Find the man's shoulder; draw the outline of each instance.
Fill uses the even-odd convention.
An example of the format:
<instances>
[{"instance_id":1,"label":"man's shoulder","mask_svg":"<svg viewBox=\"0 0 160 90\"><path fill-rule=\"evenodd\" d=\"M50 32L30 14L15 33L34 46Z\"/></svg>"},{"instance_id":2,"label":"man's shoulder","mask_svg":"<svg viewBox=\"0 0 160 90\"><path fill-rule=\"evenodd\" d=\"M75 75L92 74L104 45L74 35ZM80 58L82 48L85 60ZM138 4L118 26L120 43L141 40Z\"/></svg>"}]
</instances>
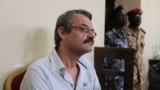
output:
<instances>
[{"instance_id":1,"label":"man's shoulder","mask_svg":"<svg viewBox=\"0 0 160 90\"><path fill-rule=\"evenodd\" d=\"M48 64L49 58L50 57L45 56L47 57L41 58L37 60L32 63L31 64L29 67L31 69L42 68L46 68L44 67L48 66L49 62Z\"/></svg>"},{"instance_id":2,"label":"man's shoulder","mask_svg":"<svg viewBox=\"0 0 160 90\"><path fill-rule=\"evenodd\" d=\"M127 27L125 28L124 28L123 32L127 33L132 32L132 28L131 27ZM145 30L143 28L139 28L140 32L144 33L145 34L146 34Z\"/></svg>"}]
</instances>

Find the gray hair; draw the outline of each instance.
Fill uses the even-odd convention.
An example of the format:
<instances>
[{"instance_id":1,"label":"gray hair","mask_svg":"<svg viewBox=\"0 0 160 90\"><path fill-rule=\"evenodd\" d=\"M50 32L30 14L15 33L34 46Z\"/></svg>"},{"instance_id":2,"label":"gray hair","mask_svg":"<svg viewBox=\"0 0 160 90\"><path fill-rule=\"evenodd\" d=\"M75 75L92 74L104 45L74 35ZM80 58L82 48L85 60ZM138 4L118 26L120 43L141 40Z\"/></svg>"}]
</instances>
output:
<instances>
[{"instance_id":1,"label":"gray hair","mask_svg":"<svg viewBox=\"0 0 160 90\"><path fill-rule=\"evenodd\" d=\"M59 47L61 39L58 34L58 29L59 27L63 27L65 32L70 32L71 30L71 26L73 23L73 16L76 14L82 14L89 18L91 21L92 17L92 14L89 12L85 10L79 9L75 10L70 10L66 12L59 16L57 20L54 34L54 38L56 47L57 49Z\"/></svg>"}]
</instances>

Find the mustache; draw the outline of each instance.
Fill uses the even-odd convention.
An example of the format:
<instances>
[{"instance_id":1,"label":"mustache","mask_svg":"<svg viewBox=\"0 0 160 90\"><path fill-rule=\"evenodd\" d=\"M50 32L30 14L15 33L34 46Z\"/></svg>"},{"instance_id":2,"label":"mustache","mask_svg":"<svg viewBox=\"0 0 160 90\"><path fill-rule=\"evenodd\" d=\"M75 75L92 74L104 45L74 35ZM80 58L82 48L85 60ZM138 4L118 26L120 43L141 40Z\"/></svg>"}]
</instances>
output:
<instances>
[{"instance_id":1,"label":"mustache","mask_svg":"<svg viewBox=\"0 0 160 90\"><path fill-rule=\"evenodd\" d=\"M93 38L89 38L85 40L84 41L83 43L93 42L94 44L94 39Z\"/></svg>"}]
</instances>

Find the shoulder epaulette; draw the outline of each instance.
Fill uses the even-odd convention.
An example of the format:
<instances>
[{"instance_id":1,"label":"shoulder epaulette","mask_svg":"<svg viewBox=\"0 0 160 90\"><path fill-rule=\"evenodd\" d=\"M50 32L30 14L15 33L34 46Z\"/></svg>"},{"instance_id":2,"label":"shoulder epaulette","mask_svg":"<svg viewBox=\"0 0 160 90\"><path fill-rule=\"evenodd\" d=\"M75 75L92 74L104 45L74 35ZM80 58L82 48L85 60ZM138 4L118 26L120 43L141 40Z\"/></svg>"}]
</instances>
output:
<instances>
[{"instance_id":1,"label":"shoulder epaulette","mask_svg":"<svg viewBox=\"0 0 160 90\"><path fill-rule=\"evenodd\" d=\"M147 33L143 30L145 29L140 28L141 31L144 32L145 35Z\"/></svg>"}]
</instances>

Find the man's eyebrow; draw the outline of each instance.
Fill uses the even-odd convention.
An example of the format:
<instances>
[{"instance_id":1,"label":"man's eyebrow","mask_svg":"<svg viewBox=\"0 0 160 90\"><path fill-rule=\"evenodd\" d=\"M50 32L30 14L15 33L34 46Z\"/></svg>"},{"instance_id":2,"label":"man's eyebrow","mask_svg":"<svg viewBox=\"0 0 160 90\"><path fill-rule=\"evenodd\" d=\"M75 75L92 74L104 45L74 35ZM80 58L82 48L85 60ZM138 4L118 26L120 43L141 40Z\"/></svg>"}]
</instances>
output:
<instances>
[{"instance_id":1,"label":"man's eyebrow","mask_svg":"<svg viewBox=\"0 0 160 90\"><path fill-rule=\"evenodd\" d=\"M81 26L85 26L88 27L86 24L81 24Z\"/></svg>"},{"instance_id":2,"label":"man's eyebrow","mask_svg":"<svg viewBox=\"0 0 160 90\"><path fill-rule=\"evenodd\" d=\"M87 27L89 30L89 26L85 24L81 24L81 26ZM91 28L91 30L96 30L93 28Z\"/></svg>"}]
</instances>

